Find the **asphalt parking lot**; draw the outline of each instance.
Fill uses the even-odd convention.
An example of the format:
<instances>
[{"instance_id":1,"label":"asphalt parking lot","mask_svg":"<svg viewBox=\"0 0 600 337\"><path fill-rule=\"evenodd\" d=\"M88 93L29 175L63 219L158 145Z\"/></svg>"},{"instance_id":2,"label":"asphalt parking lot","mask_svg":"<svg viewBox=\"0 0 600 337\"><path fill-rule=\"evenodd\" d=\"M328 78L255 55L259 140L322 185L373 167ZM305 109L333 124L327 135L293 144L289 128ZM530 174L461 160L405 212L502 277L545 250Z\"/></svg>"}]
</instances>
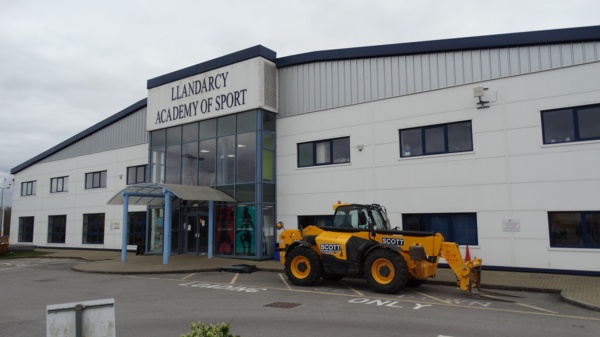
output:
<instances>
[{"instance_id":1,"label":"asphalt parking lot","mask_svg":"<svg viewBox=\"0 0 600 337\"><path fill-rule=\"evenodd\" d=\"M299 287L291 285L282 273L261 271L252 273L210 272L177 274L117 275L78 273L71 270L72 266L82 261L68 259L24 259L20 260L3 260L0 264L1 291L5 310L0 311L0 328L4 336L46 336L46 309L48 305L110 298L115 300L116 331L118 336L177 336L188 331L191 322L201 321L207 324L223 322L230 323L233 332L241 336L304 336L308 333L329 336L360 336L376 334L422 336L480 336L484 335L505 336L523 335L532 336L596 336L600 328L600 312L585 309L563 302L557 294L497 291L482 297L473 296L454 287L427 284L392 295L373 293L362 279L345 279L340 282L321 281L314 287Z\"/></svg>"}]
</instances>

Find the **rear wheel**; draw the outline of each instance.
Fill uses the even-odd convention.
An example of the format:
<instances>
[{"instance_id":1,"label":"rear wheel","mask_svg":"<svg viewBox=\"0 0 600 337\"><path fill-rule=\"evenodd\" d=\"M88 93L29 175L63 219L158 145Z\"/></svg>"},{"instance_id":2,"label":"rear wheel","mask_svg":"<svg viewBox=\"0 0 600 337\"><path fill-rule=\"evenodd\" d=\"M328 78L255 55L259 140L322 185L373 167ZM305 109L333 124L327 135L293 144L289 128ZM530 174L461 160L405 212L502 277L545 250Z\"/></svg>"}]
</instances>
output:
<instances>
[{"instance_id":1,"label":"rear wheel","mask_svg":"<svg viewBox=\"0 0 600 337\"><path fill-rule=\"evenodd\" d=\"M368 254L365 264L365 277L370 287L375 291L381 293L396 293L405 285L409 277L408 268L405 260L399 253L386 249L378 249Z\"/></svg>"},{"instance_id":2,"label":"rear wheel","mask_svg":"<svg viewBox=\"0 0 600 337\"><path fill-rule=\"evenodd\" d=\"M288 278L294 285L303 286L312 286L318 281L322 273L322 264L319 255L313 250L307 247L299 247L291 250L290 252L286 253L285 272Z\"/></svg>"}]
</instances>

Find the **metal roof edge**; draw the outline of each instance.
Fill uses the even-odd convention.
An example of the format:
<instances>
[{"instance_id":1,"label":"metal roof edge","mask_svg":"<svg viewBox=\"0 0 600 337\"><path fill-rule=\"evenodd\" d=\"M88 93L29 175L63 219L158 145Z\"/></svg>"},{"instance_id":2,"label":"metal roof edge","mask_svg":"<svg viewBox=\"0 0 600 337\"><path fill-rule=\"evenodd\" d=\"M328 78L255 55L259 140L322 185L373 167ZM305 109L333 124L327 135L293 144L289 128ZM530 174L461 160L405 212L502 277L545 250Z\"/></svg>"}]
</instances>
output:
<instances>
[{"instance_id":1,"label":"metal roof edge","mask_svg":"<svg viewBox=\"0 0 600 337\"><path fill-rule=\"evenodd\" d=\"M144 98L115 114L92 126L49 149L38 155L11 169L10 173L15 174L53 154L86 137L111 124L112 124L121 119L146 106L147 104L147 98Z\"/></svg>"},{"instance_id":2,"label":"metal roof edge","mask_svg":"<svg viewBox=\"0 0 600 337\"><path fill-rule=\"evenodd\" d=\"M226 55L204 62L188 67L169 73L147 80L147 89L149 89L188 77L206 72L215 69L240 62L257 57L262 57L270 61L275 62L276 58L276 52L261 45L258 45Z\"/></svg>"},{"instance_id":3,"label":"metal roof edge","mask_svg":"<svg viewBox=\"0 0 600 337\"><path fill-rule=\"evenodd\" d=\"M446 39L373 46L317 51L282 57L275 60L278 68L314 62L330 61L354 59L405 55L454 51L474 49L483 49L513 47L528 45L534 45L590 41L595 40L600 40L600 26L589 26L583 27L569 28L524 32Z\"/></svg>"}]
</instances>

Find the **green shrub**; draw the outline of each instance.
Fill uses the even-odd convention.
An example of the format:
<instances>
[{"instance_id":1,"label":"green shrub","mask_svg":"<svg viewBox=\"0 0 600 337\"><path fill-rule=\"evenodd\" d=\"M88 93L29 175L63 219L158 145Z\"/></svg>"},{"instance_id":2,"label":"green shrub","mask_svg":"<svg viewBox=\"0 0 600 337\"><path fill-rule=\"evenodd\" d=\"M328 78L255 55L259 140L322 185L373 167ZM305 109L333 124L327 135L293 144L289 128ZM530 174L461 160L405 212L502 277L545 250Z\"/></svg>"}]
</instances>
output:
<instances>
[{"instance_id":1,"label":"green shrub","mask_svg":"<svg viewBox=\"0 0 600 337\"><path fill-rule=\"evenodd\" d=\"M210 324L209 326L204 325L201 321L197 323L191 323L191 332L181 335L181 337L239 337L239 335L235 336L230 332L230 325L225 323L219 323L215 325Z\"/></svg>"}]
</instances>

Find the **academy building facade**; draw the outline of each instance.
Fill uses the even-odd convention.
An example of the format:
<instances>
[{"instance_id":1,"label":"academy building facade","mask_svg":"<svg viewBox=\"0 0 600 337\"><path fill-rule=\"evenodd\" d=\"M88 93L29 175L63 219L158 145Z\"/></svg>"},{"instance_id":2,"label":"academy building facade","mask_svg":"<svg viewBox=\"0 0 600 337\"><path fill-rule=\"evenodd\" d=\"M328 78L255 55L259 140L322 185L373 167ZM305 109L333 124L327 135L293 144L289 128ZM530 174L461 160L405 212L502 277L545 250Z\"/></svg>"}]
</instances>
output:
<instances>
[{"instance_id":1,"label":"academy building facade","mask_svg":"<svg viewBox=\"0 0 600 337\"><path fill-rule=\"evenodd\" d=\"M147 254L195 254L252 259L274 259L277 221L283 221L287 228L330 224L334 202L377 203L386 206L392 225L407 230L437 231L483 260L487 267L597 273L600 263L600 26L586 27L311 52L278 58L275 52L260 45L147 80L148 96L11 170L15 178L10 243L30 243L40 247L143 250Z\"/></svg>"}]
</instances>

